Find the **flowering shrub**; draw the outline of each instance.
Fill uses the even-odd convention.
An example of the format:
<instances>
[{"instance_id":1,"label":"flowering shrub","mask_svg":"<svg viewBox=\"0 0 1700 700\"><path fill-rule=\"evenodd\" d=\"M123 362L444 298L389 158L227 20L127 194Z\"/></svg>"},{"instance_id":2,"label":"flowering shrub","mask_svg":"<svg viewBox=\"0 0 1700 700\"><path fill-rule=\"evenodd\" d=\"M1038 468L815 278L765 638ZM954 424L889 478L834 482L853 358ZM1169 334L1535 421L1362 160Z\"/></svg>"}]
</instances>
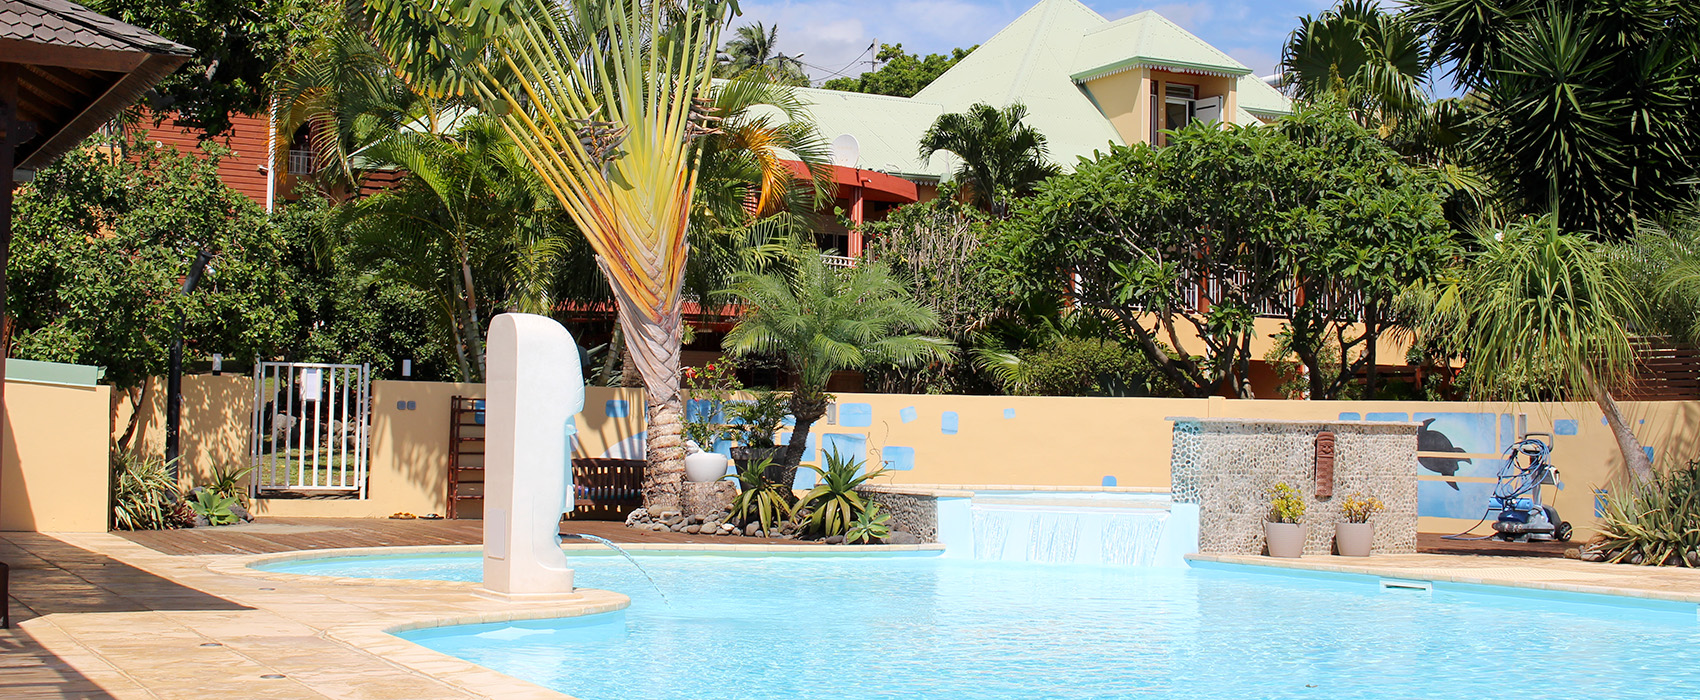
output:
<instances>
[{"instance_id":1,"label":"flowering shrub","mask_svg":"<svg viewBox=\"0 0 1700 700\"><path fill-rule=\"evenodd\" d=\"M685 385L688 400L704 402L695 411L688 410L684 429L686 437L704 450L712 450L721 437L731 430L725 422L725 409L733 394L743 388L736 376L736 367L729 361L710 362L701 368L689 367L684 368Z\"/></svg>"},{"instance_id":2,"label":"flowering shrub","mask_svg":"<svg viewBox=\"0 0 1700 700\"><path fill-rule=\"evenodd\" d=\"M1296 524L1300 522L1306 510L1306 503L1296 489L1285 483L1278 483L1269 491L1272 498L1272 511L1269 518L1271 522Z\"/></svg>"},{"instance_id":3,"label":"flowering shrub","mask_svg":"<svg viewBox=\"0 0 1700 700\"><path fill-rule=\"evenodd\" d=\"M1342 512L1348 523L1366 523L1372 515L1385 509L1385 504L1378 498L1373 496L1365 498L1360 494L1355 493L1346 497L1342 503Z\"/></svg>"}]
</instances>

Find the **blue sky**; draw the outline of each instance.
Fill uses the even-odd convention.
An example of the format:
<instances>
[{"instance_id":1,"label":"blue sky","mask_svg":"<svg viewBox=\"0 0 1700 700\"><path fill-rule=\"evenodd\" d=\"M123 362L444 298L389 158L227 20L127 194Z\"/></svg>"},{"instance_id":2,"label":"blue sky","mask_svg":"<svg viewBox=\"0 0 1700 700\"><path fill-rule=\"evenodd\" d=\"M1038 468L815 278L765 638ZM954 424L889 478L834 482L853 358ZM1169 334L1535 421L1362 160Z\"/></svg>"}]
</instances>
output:
<instances>
[{"instance_id":1,"label":"blue sky","mask_svg":"<svg viewBox=\"0 0 1700 700\"><path fill-rule=\"evenodd\" d=\"M744 14L733 26L759 21L780 27L779 47L786 55L801 55L816 80L834 76L837 71L854 76L867 69L865 50L876 39L883 44L901 43L911 53L944 53L953 48L980 44L1039 0L780 0L741 3ZM1281 46L1301 15L1317 13L1333 4L1331 0L1199 0L1195 2L1130 2L1126 0L1084 0L1089 7L1111 20L1146 10L1154 10L1249 66L1261 76L1270 74L1278 61Z\"/></svg>"}]
</instances>

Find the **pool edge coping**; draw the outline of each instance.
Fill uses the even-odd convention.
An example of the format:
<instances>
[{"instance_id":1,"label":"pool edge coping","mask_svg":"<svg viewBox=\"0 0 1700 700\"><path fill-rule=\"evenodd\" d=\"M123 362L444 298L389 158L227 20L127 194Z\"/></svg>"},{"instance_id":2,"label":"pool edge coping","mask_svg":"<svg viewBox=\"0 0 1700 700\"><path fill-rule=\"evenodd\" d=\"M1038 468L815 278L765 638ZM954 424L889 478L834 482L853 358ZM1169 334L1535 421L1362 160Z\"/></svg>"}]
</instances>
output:
<instances>
[{"instance_id":1,"label":"pool edge coping","mask_svg":"<svg viewBox=\"0 0 1700 700\"><path fill-rule=\"evenodd\" d=\"M1520 580L1507 578L1446 574L1390 567L1355 565L1330 561L1306 561L1302 559L1283 559L1254 555L1214 554L1195 553L1184 556L1185 560L1244 566L1369 576L1374 578L1490 586L1529 590L1602 596L1700 605L1700 593L1688 593L1551 581Z\"/></svg>"},{"instance_id":2,"label":"pool edge coping","mask_svg":"<svg viewBox=\"0 0 1700 700\"><path fill-rule=\"evenodd\" d=\"M413 586L471 590L478 586L472 582L442 581L424 579L389 579L327 576L262 570L254 567L259 564L306 560L368 556L395 556L474 553L482 551L482 545L419 545L314 549L223 557L208 562L205 568L216 573L282 581L312 581L342 585ZM635 551L697 552L708 554L727 552L791 554L806 557L820 557L854 553L862 554L928 552L945 552L945 546L937 542L908 545L833 545L829 547L804 547L800 545L712 543L632 543L620 545L623 550ZM592 543L562 543L565 551L607 551L603 545Z\"/></svg>"}]
</instances>

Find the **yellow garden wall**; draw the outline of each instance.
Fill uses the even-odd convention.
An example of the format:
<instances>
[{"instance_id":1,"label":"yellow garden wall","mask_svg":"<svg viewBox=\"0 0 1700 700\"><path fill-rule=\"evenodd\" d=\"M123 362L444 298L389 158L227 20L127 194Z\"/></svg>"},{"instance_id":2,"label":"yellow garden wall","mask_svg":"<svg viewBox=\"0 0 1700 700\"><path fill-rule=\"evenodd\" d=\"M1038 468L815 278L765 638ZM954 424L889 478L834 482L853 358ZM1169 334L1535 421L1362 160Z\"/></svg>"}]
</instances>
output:
<instances>
[{"instance_id":1,"label":"yellow garden wall","mask_svg":"<svg viewBox=\"0 0 1700 700\"><path fill-rule=\"evenodd\" d=\"M184 398L180 439L179 476L184 488L205 484L217 470L240 466L247 461L253 400L252 379L242 375L187 375L182 378ZM129 443L129 451L139 455L158 456L164 454L165 432L165 381L156 378L146 393L146 399L135 410L140 413L135 432ZM121 392L113 399L111 412L112 438L114 443L127 427L132 414L130 398Z\"/></svg>"},{"instance_id":2,"label":"yellow garden wall","mask_svg":"<svg viewBox=\"0 0 1700 700\"><path fill-rule=\"evenodd\" d=\"M110 388L105 386L73 386L7 381L5 391L3 458L0 462L0 531L105 532L108 524L109 503L107 430Z\"/></svg>"},{"instance_id":3,"label":"yellow garden wall","mask_svg":"<svg viewBox=\"0 0 1700 700\"><path fill-rule=\"evenodd\" d=\"M889 483L918 484L1168 487L1171 416L1333 420L1355 415L1370 420L1425 420L1453 446L1449 451L1426 451L1419 455L1457 468L1450 476L1419 467L1423 532L1457 532L1481 515L1505 441L1519 431L1556 432L1554 458L1567 488L1557 493L1556 507L1586 535L1591 527L1598 488L1609 488L1624 476L1616 446L1593 404L1520 404L1416 402L1326 402L1208 399L1141 399L896 395L839 393L830 419L815 425L808 457L817 462L823 445L892 466ZM369 496L367 500L268 500L256 505L262 515L381 517L395 512L444 513L450 397L482 395L482 385L374 381ZM185 456L198 476L215 464L245 455L251 392L246 377L186 377ZM643 428L642 390L591 387L580 419L575 457L634 456L640 453ZM1700 402L1647 402L1622 405L1660 465L1700 457ZM161 441L162 426L150 423L144 439Z\"/></svg>"}]
</instances>

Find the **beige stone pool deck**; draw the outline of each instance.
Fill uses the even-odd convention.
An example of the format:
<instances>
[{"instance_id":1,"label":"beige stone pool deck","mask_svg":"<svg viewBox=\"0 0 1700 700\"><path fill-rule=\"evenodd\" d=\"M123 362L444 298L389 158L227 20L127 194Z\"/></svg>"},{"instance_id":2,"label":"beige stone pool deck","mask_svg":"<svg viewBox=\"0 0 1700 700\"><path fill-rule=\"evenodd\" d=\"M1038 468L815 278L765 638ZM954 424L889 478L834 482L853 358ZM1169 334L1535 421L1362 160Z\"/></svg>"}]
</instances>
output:
<instances>
[{"instance_id":1,"label":"beige stone pool deck","mask_svg":"<svg viewBox=\"0 0 1700 700\"><path fill-rule=\"evenodd\" d=\"M326 555L327 550L279 555L169 555L112 534L64 534L0 533L0 559L13 564L14 629L0 630L0 698L324 698L376 700L454 698L563 698L567 696L405 642L386 631L454 622L496 621L600 612L624 607L627 599L616 593L586 591L582 600L552 604L501 603L473 595L474 584L430 582L382 582L264 573L246 567L259 558ZM1201 556L1214 561L1370 574L1393 578L1457 581L1700 602L1700 571L1597 564L1565 559L1417 554L1355 559L1329 556L1277 561L1264 557ZM748 548L752 546L652 543L639 548Z\"/></svg>"}]
</instances>

